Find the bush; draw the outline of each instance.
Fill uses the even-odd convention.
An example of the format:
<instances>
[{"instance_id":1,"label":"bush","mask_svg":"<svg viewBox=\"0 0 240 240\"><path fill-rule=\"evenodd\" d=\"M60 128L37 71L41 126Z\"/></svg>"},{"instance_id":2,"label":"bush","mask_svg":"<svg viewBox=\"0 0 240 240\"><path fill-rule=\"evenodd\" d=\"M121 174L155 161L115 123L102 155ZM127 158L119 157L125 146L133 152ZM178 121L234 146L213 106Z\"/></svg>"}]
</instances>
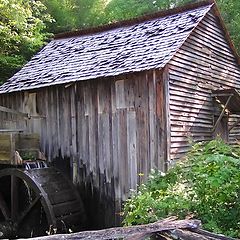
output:
<instances>
[{"instance_id":1,"label":"bush","mask_svg":"<svg viewBox=\"0 0 240 240\"><path fill-rule=\"evenodd\" d=\"M240 149L226 144L221 139L217 139L206 143L198 143L193 146L186 158L178 163L165 174L156 170L152 171L146 184L142 184L132 195L126 202L124 206L124 224L129 225L140 224L152 222L171 215L176 215L180 218L191 217L201 219L205 229L215 232L235 237L240 237L240 197L239 193L240 179Z\"/></svg>"}]
</instances>

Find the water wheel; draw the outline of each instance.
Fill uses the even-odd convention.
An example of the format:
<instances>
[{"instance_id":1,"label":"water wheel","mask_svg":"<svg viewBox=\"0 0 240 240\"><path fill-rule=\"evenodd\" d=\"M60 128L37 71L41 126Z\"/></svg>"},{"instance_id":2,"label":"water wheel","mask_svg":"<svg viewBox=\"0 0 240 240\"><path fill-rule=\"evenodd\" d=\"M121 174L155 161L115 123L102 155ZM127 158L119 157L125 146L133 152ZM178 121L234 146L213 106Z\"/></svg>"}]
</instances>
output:
<instances>
[{"instance_id":1,"label":"water wheel","mask_svg":"<svg viewBox=\"0 0 240 240\"><path fill-rule=\"evenodd\" d=\"M83 226L85 220L82 202L72 183L65 178L57 169L49 167L51 168L33 169L26 170L22 169L14 168L5 169L0 171L0 238L15 237L29 237L46 235L50 231L61 233L71 231L79 231Z\"/></svg>"}]
</instances>

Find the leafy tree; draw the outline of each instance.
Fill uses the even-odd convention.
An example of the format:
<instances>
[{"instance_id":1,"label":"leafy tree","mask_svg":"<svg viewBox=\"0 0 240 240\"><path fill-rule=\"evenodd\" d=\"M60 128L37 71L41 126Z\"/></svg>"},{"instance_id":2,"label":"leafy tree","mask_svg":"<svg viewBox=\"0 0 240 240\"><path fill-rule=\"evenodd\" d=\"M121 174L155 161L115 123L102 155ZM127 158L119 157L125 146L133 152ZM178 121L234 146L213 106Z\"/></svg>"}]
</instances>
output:
<instances>
[{"instance_id":1,"label":"leafy tree","mask_svg":"<svg viewBox=\"0 0 240 240\"><path fill-rule=\"evenodd\" d=\"M110 23L112 21L126 19L131 18L150 13L159 11L160 10L172 8L181 5L185 3L190 2L190 0L164 0L166 1L158 0L149 1L143 0L142 1L136 0L125 1L123 0L112 0L106 7L105 12L106 20L107 18Z\"/></svg>"},{"instance_id":2,"label":"leafy tree","mask_svg":"<svg viewBox=\"0 0 240 240\"><path fill-rule=\"evenodd\" d=\"M46 10L45 6L38 0L0 0L0 64L1 76L0 80L2 81L13 74L16 70L21 67L23 63L27 61L43 44L49 35L45 31L45 22L51 21L50 15L45 12Z\"/></svg>"},{"instance_id":3,"label":"leafy tree","mask_svg":"<svg viewBox=\"0 0 240 240\"><path fill-rule=\"evenodd\" d=\"M158 11L162 9L166 9L181 5L188 2L193 2L190 0L151 0L153 1L145 0L131 0L127 1L123 0L112 0L108 1L104 0L87 0L89 1L81 0L44 0L44 3L47 7L49 12L57 21L51 25L50 24L50 28L54 33L66 30L72 30L78 28L91 27L106 24L120 20L128 19L149 13Z\"/></svg>"},{"instance_id":4,"label":"leafy tree","mask_svg":"<svg viewBox=\"0 0 240 240\"><path fill-rule=\"evenodd\" d=\"M78 17L78 15L82 15L81 14L80 10L79 13L75 13L75 8L79 7L76 5L74 0L44 0L42 1L47 8L48 13L56 20L48 24L48 31L56 33L61 32L72 30L76 28L76 20Z\"/></svg>"},{"instance_id":5,"label":"leafy tree","mask_svg":"<svg viewBox=\"0 0 240 240\"><path fill-rule=\"evenodd\" d=\"M218 5L220 9L221 13L223 17L228 30L230 34L234 44L237 49L239 54L240 54L240 11L239 13L240 5L240 1L236 0L231 0L227 1L223 0L217 0Z\"/></svg>"}]
</instances>

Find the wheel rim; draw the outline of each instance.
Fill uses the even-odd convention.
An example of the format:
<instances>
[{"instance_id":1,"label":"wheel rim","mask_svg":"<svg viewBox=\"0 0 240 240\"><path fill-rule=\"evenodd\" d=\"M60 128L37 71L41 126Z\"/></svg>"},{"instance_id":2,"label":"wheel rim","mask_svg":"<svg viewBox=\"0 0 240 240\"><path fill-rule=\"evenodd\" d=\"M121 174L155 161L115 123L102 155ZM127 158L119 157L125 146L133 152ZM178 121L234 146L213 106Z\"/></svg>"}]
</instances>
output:
<instances>
[{"instance_id":1,"label":"wheel rim","mask_svg":"<svg viewBox=\"0 0 240 240\"><path fill-rule=\"evenodd\" d=\"M32 179L28 174L28 172L20 169L8 169L0 172L0 209L1 211L0 222L7 222L12 224L17 231L17 237L31 237L35 236L46 235L46 232L50 226L56 227L56 223L54 215L51 208L51 204L48 203L48 199L46 194L39 184Z\"/></svg>"},{"instance_id":2,"label":"wheel rim","mask_svg":"<svg viewBox=\"0 0 240 240\"><path fill-rule=\"evenodd\" d=\"M55 168L49 167L50 168L34 169L27 170L14 168L6 169L0 171L0 229L6 226L12 227L16 234L1 236L1 229L0 232L0 238L15 237L29 237L40 236L48 234L59 233L66 233L71 231L79 231L84 229L85 217L83 204L79 195L71 182L67 179Z\"/></svg>"}]
</instances>

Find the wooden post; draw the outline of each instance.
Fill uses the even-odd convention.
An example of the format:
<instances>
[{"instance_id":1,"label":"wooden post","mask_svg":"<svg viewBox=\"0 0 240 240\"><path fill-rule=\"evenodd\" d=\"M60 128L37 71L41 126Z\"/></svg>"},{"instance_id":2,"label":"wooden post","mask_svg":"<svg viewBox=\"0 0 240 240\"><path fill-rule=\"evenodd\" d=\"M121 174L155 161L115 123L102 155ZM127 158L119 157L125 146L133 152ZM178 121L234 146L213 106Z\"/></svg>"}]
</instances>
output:
<instances>
[{"instance_id":1,"label":"wooden post","mask_svg":"<svg viewBox=\"0 0 240 240\"><path fill-rule=\"evenodd\" d=\"M169 72L168 67L165 67L164 69L158 72L158 76L156 84L157 84L156 89L156 102L157 122L157 126L159 133L159 143L158 141L159 147L158 145L160 152L157 154L161 155L160 160L164 162L161 162L161 170L163 171L167 171L170 158L170 144L171 146L170 137L170 117L169 96Z\"/></svg>"},{"instance_id":2,"label":"wooden post","mask_svg":"<svg viewBox=\"0 0 240 240\"><path fill-rule=\"evenodd\" d=\"M229 95L228 99L223 109L222 110L222 111L213 128L212 131L213 133L215 131L223 116L225 112L225 110L226 110L229 103L233 95Z\"/></svg>"}]
</instances>

